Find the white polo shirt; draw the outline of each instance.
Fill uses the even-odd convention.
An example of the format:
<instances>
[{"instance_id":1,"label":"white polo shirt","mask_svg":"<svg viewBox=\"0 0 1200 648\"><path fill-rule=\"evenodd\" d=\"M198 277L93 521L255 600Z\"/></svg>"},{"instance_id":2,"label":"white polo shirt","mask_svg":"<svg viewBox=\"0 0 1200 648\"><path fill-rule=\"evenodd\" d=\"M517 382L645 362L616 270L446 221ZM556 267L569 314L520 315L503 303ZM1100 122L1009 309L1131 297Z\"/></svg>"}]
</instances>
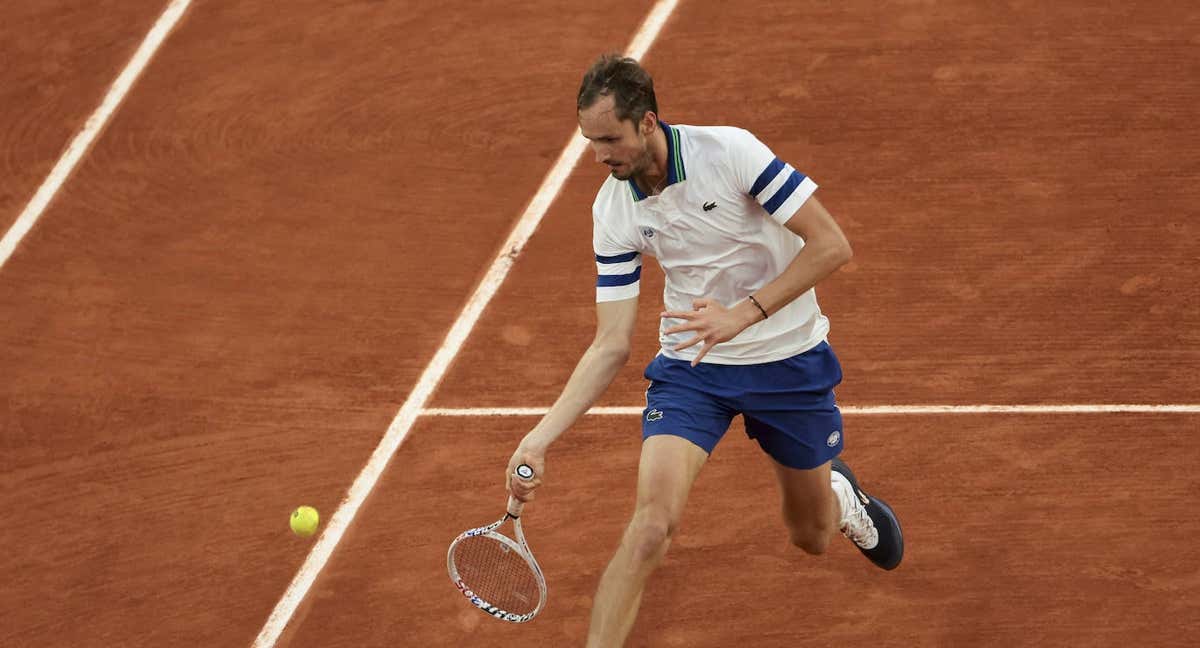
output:
<instances>
[{"instance_id":1,"label":"white polo shirt","mask_svg":"<svg viewBox=\"0 0 1200 648\"><path fill-rule=\"evenodd\" d=\"M665 274L663 301L666 310L691 311L693 298L712 298L730 308L780 275L804 245L804 240L783 225L816 190L817 184L782 161L748 131L731 127L672 126L661 122L668 145L668 175L665 188L656 196L644 196L634 182L608 177L598 193L593 208L598 302L628 299L639 294L642 254L656 257ZM826 338L830 325L818 306L814 290L810 290L763 321L753 324L733 339L715 346L702 361L720 364L756 364L784 359L811 349ZM660 330L661 354L674 359L693 360L702 346L698 345L676 352L672 347L695 336L692 331L670 335L661 332L680 321L664 320Z\"/></svg>"}]
</instances>

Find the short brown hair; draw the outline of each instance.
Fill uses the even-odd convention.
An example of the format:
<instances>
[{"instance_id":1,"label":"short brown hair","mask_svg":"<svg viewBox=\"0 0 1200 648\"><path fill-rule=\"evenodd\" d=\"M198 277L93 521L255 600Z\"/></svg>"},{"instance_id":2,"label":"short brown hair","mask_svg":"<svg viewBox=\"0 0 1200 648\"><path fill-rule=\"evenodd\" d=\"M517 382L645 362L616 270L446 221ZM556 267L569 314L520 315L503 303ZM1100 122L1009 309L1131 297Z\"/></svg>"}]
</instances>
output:
<instances>
[{"instance_id":1,"label":"short brown hair","mask_svg":"<svg viewBox=\"0 0 1200 648\"><path fill-rule=\"evenodd\" d=\"M652 77L635 59L615 54L605 54L598 58L584 75L577 98L577 111L591 106L604 96L613 96L616 116L620 122L630 118L635 124L639 123L647 111L658 112Z\"/></svg>"}]
</instances>

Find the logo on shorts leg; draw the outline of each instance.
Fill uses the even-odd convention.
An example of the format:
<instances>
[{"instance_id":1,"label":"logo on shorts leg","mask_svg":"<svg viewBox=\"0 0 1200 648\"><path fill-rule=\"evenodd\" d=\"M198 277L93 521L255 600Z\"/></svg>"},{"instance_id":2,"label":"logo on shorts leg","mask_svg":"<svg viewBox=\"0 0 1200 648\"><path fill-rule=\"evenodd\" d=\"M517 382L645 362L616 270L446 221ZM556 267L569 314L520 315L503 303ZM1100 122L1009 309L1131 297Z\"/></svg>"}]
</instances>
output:
<instances>
[{"instance_id":1,"label":"logo on shorts leg","mask_svg":"<svg viewBox=\"0 0 1200 648\"><path fill-rule=\"evenodd\" d=\"M836 430L831 433L827 439L827 446L832 448L837 446L841 439L841 435L840 431Z\"/></svg>"},{"instance_id":2,"label":"logo on shorts leg","mask_svg":"<svg viewBox=\"0 0 1200 648\"><path fill-rule=\"evenodd\" d=\"M657 409L653 409L648 412L646 416L646 420L650 422L658 421L662 419L664 415L662 411Z\"/></svg>"}]
</instances>

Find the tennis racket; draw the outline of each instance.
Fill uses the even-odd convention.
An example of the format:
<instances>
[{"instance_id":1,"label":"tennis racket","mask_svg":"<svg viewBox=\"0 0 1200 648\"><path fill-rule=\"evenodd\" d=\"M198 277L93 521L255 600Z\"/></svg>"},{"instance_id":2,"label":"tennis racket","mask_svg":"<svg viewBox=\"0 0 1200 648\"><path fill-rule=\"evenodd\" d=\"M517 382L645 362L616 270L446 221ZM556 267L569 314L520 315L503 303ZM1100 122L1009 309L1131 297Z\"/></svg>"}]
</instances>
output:
<instances>
[{"instance_id":1,"label":"tennis racket","mask_svg":"<svg viewBox=\"0 0 1200 648\"><path fill-rule=\"evenodd\" d=\"M524 504L510 496L506 514L493 524L465 531L452 541L447 554L447 565L450 578L459 590L472 604L497 619L515 623L523 623L532 620L544 606L547 595L546 583L542 572L527 544L519 518ZM518 479L528 480L533 478L534 472L530 466L523 464L516 468L514 474ZM501 527L511 519L514 539L500 533Z\"/></svg>"}]
</instances>

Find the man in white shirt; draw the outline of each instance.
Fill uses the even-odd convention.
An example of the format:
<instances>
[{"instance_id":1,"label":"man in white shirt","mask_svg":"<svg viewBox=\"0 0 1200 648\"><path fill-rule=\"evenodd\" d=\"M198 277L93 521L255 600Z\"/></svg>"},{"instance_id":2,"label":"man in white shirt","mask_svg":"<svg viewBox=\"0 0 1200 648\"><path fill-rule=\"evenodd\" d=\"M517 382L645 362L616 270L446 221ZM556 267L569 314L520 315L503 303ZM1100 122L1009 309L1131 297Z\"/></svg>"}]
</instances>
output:
<instances>
[{"instance_id":1,"label":"man in white shirt","mask_svg":"<svg viewBox=\"0 0 1200 648\"><path fill-rule=\"evenodd\" d=\"M611 55L601 57L584 76L577 103L581 131L610 172L593 205L593 240L597 265L597 332L550 412L523 439L508 465L508 490L526 502L542 480L523 481L510 477L519 464L531 465L537 477L544 473L546 448L598 399L628 358L639 293L642 254L654 255L665 272L660 352L649 365L636 511L596 591L587 646L597 648L622 645L634 622L646 580L664 557L694 479L735 415L743 415L747 431L773 459L784 502L784 520L793 543L810 554L822 554L838 528L877 566L894 570L904 554L899 522L887 503L863 493L850 469L837 458L843 443L842 421L832 391L842 378L840 364L826 340L830 324L817 305L813 286L851 259L851 249L838 225L813 195L818 185L779 159L749 132L737 128L670 125L659 120L652 79L635 60Z\"/></svg>"}]
</instances>

